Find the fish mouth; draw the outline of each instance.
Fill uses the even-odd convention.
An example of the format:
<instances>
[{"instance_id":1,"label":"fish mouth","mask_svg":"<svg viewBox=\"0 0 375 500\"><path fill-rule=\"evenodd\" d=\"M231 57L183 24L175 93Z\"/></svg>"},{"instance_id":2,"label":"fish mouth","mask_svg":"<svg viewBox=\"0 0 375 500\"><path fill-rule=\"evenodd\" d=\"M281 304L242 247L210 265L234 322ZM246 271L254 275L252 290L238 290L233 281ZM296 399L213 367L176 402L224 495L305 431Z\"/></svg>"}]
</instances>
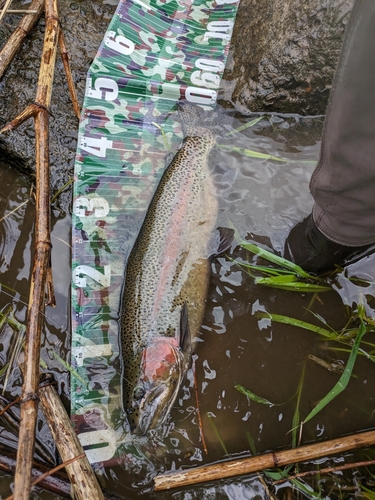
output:
<instances>
[{"instance_id":1,"label":"fish mouth","mask_svg":"<svg viewBox=\"0 0 375 500\"><path fill-rule=\"evenodd\" d=\"M139 409L139 419L132 432L137 435L145 435L150 430L160 426L163 424L177 396L180 383L172 383L160 382L158 385L147 391L140 404Z\"/></svg>"}]
</instances>

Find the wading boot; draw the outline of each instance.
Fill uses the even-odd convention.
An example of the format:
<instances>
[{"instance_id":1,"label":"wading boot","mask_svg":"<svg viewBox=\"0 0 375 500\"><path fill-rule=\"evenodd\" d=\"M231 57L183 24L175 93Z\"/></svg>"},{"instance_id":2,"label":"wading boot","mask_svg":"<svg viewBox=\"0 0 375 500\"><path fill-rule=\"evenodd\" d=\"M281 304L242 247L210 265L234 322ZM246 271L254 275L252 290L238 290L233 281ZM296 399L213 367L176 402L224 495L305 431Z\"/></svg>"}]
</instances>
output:
<instances>
[{"instance_id":1,"label":"wading boot","mask_svg":"<svg viewBox=\"0 0 375 500\"><path fill-rule=\"evenodd\" d=\"M292 228L285 242L284 253L285 258L301 266L304 270L315 274L329 271L334 269L336 265L347 265L375 250L374 244L357 247L345 246L328 239L315 225L312 214Z\"/></svg>"}]
</instances>

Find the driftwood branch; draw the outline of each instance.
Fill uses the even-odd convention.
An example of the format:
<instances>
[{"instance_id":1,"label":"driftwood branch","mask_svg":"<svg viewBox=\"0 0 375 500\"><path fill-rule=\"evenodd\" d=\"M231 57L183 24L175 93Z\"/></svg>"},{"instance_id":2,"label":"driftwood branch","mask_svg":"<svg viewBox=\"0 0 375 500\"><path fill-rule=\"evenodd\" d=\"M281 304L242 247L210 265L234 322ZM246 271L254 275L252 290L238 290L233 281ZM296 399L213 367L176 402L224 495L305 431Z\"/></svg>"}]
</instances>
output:
<instances>
[{"instance_id":1,"label":"driftwood branch","mask_svg":"<svg viewBox=\"0 0 375 500\"><path fill-rule=\"evenodd\" d=\"M60 31L59 38L59 44L60 52L67 80L69 90L74 110L75 113L78 119L80 118L80 108L77 97L74 84L69 62L69 56L68 52L66 48L64 36L62 31Z\"/></svg>"},{"instance_id":2,"label":"driftwood branch","mask_svg":"<svg viewBox=\"0 0 375 500\"><path fill-rule=\"evenodd\" d=\"M52 385L48 384L41 387L39 392L41 407L63 462L66 462L84 454L82 457L65 466L65 469L71 482L74 493L75 500L98 500L105 499L96 477L71 424L69 417L66 412L57 393Z\"/></svg>"},{"instance_id":3,"label":"driftwood branch","mask_svg":"<svg viewBox=\"0 0 375 500\"><path fill-rule=\"evenodd\" d=\"M370 431L362 433L331 440L325 442L302 446L298 448L241 459L223 462L187 470L159 475L154 478L155 490L157 491L186 486L260 471L265 469L282 467L286 465L327 456L335 454L339 454L347 451L375 444L375 431Z\"/></svg>"},{"instance_id":4,"label":"driftwood branch","mask_svg":"<svg viewBox=\"0 0 375 500\"><path fill-rule=\"evenodd\" d=\"M105 499L89 462L72 427L69 419L53 387L45 386L39 390L39 371L42 318L45 306L46 284L51 296L52 284L50 268L50 185L49 162L49 113L57 49L59 45L75 112L78 117L80 112L71 74L68 55L58 17L57 0L34 0L29 8L42 12L44 2L46 23L42 56L35 102L31 104L12 121L3 128L0 132L13 130L30 118L34 119L36 138L36 214L34 260L29 299L25 348L25 360L22 367L23 377L19 439L15 476L14 499L19 500L27 500L30 496L32 473L32 464L35 442L35 433L39 399L46 419L63 460L74 491L74 498L80 500ZM20 45L20 36L16 37L17 42L8 43L0 55L0 65L2 75ZM15 32L25 36L32 26L31 19L28 15L28 21L23 21ZM33 23L38 19L34 15ZM10 5L9 0L6 7Z\"/></svg>"},{"instance_id":5,"label":"driftwood branch","mask_svg":"<svg viewBox=\"0 0 375 500\"><path fill-rule=\"evenodd\" d=\"M4 8L3 9L0 13L0 23L2 19L7 12L9 8L12 1L13 0L5 0Z\"/></svg>"},{"instance_id":6,"label":"driftwood branch","mask_svg":"<svg viewBox=\"0 0 375 500\"><path fill-rule=\"evenodd\" d=\"M20 22L1 51L0 52L0 81L3 76L10 63L22 44L26 37L38 20L42 13L44 8L44 0L33 0L29 7L29 11L35 11L35 13L25 16Z\"/></svg>"},{"instance_id":7,"label":"driftwood branch","mask_svg":"<svg viewBox=\"0 0 375 500\"><path fill-rule=\"evenodd\" d=\"M57 49L60 39L60 48L64 49L63 39L60 35L60 23L58 17L57 0L45 0L46 24L42 56L35 102L26 108L16 119L3 129L3 131L14 129L30 117L34 117L34 122L36 137L36 214L34 260L28 308L25 350L25 361L23 367L23 383L21 405L21 414L14 496L15 500L28 499L30 494L31 474L31 467L34 449L36 423L37 419L38 401L40 346L42 320L45 304L45 291L50 258L51 243L50 238L50 184L49 161L49 113ZM42 9L41 0L35 0L30 7ZM28 16L28 24L32 19Z\"/></svg>"},{"instance_id":8,"label":"driftwood branch","mask_svg":"<svg viewBox=\"0 0 375 500\"><path fill-rule=\"evenodd\" d=\"M49 111L59 32L60 28L58 19L57 0L46 0L45 8L46 16L46 26L37 91L34 121L36 136L36 212L34 262L31 283L27 321L25 352L25 361L23 369L23 381L21 408L21 415L14 495L15 500L28 500L30 496L32 463L34 448L36 424L37 419L41 330L47 272L50 259L50 186L49 163Z\"/></svg>"},{"instance_id":9,"label":"driftwood branch","mask_svg":"<svg viewBox=\"0 0 375 500\"><path fill-rule=\"evenodd\" d=\"M32 476L33 482L41 477L41 475L49 472L49 475L39 482L37 486L56 494L60 497L71 499L72 498L71 491L71 485L67 474L63 471L55 471L51 476L51 469L44 464L33 460L32 469ZM0 470L9 474L13 475L15 470L16 462L16 458L15 453L9 450L5 450L0 447ZM127 500L123 495L120 496L112 492L105 491L105 500ZM95 500L92 496L91 500Z\"/></svg>"}]
</instances>

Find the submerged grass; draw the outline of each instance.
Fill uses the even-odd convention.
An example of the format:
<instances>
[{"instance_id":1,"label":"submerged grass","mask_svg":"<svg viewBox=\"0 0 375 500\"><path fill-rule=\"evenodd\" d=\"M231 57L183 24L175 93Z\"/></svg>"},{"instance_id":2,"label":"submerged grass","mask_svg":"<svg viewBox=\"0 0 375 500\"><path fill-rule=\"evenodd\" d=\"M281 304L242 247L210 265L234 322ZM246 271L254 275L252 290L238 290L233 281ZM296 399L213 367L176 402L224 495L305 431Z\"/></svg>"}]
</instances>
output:
<instances>
[{"instance_id":1,"label":"submerged grass","mask_svg":"<svg viewBox=\"0 0 375 500\"><path fill-rule=\"evenodd\" d=\"M214 418L216 418L214 414L210 412L209 412L206 414L212 427L215 434L223 449L225 454L228 455L229 455L228 451L224 442L221 437L217 427L214 421Z\"/></svg>"},{"instance_id":2,"label":"submerged grass","mask_svg":"<svg viewBox=\"0 0 375 500\"><path fill-rule=\"evenodd\" d=\"M365 313L365 307L361 304L359 304L355 313L352 314L351 320L349 320L342 330L336 331L332 328L323 328L310 323L293 318L281 315L262 312L255 313L259 318L267 318L272 321L290 325L317 333L329 341L333 341L345 344L351 347L344 350L349 352L349 357L347 363L343 369L339 379L332 389L326 394L309 414L300 422L298 409L300 396L300 392L302 389L301 381L298 391L298 396L297 407L293 418L292 433L299 425L303 425L313 418L335 398L344 391L353 375L353 369L358 354L364 355L375 363L375 355L360 347L364 336L366 333L375 331L374 326L367 324ZM326 321L315 313L315 317L328 326ZM350 324L355 321L359 321L359 326L354 327ZM293 434L293 445L296 445L296 438ZM371 343L365 343L373 347L375 346Z\"/></svg>"},{"instance_id":3,"label":"submerged grass","mask_svg":"<svg viewBox=\"0 0 375 500\"><path fill-rule=\"evenodd\" d=\"M252 392L241 385L236 383L235 387L238 391L246 396L250 399L258 403L263 404L270 406L274 406L274 403L271 402L266 399L259 396L258 396Z\"/></svg>"}]
</instances>

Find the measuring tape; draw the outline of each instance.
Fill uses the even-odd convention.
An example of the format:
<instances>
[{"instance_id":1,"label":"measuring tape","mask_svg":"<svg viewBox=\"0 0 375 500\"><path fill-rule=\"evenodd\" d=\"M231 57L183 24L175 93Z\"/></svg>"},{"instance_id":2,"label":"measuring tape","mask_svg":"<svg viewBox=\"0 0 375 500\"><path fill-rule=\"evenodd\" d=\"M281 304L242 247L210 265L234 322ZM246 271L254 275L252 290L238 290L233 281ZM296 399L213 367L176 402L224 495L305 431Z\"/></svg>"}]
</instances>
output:
<instances>
[{"instance_id":1,"label":"measuring tape","mask_svg":"<svg viewBox=\"0 0 375 500\"><path fill-rule=\"evenodd\" d=\"M225 64L239 0L194 1L158 0L121 0L105 35L98 53L89 70L80 124L76 158L72 224L72 336L71 417L77 433L91 463L112 464L121 453L124 428L121 395L121 368L118 317L126 260L133 245L154 191L165 167L168 153L177 151L182 139L180 123L175 119L178 100L214 108Z\"/></svg>"}]
</instances>

